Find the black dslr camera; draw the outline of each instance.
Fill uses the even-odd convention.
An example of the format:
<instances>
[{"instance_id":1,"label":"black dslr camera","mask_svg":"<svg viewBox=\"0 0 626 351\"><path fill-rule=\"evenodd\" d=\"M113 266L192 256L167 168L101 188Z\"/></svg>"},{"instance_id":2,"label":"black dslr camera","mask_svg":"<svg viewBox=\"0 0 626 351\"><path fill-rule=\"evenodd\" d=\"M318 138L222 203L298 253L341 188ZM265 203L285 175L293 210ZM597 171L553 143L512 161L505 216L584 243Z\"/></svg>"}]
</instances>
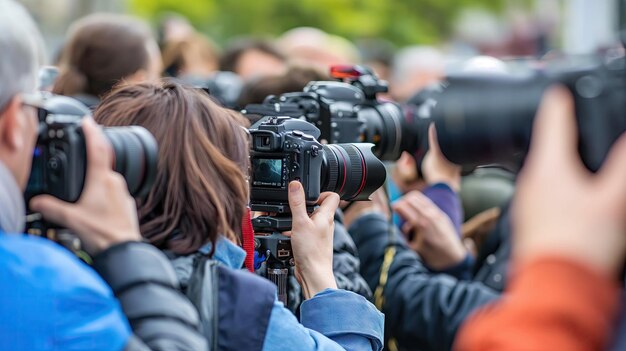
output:
<instances>
[{"instance_id":1,"label":"black dslr camera","mask_svg":"<svg viewBox=\"0 0 626 351\"><path fill-rule=\"evenodd\" d=\"M78 101L65 96L50 96L38 102L39 133L33 157L31 172L25 194L26 204L34 196L41 194L49 194L67 202L76 202L80 198L85 180L87 163L85 138L81 126L81 119L90 114L90 110ZM156 139L146 129L137 126L125 127L103 128L103 132L113 147L115 158L113 168L124 176L132 196L139 197L147 195L155 179L158 154ZM27 219L28 233L49 237L54 236L57 229L54 225L41 220L40 216L30 214Z\"/></svg>"},{"instance_id":2,"label":"black dslr camera","mask_svg":"<svg viewBox=\"0 0 626 351\"><path fill-rule=\"evenodd\" d=\"M302 182L308 206L313 206L318 199L321 192L330 191L338 193L343 201L368 200L369 195L384 183L386 176L384 165L371 153L372 144L342 144L322 145L317 139L320 133L316 127L305 121L288 117L265 117L250 128L251 142L251 204L254 211L289 213L287 186L290 181L296 180Z\"/></svg>"},{"instance_id":3,"label":"black dslr camera","mask_svg":"<svg viewBox=\"0 0 626 351\"><path fill-rule=\"evenodd\" d=\"M377 95L388 91L387 82L379 79L369 68L362 66L333 66L330 75L338 81L314 81L309 83L302 92L285 93L279 96L268 96L262 104L248 104L242 112L246 114L265 116L271 115L275 116L279 115L303 119L315 125L320 131L320 140L329 144L366 142L374 144L374 153L380 160L396 160L403 150L415 150L423 145L416 140L419 135L412 135L416 129L412 125L419 125L421 131L427 131L427 124L418 120L407 122L405 118L412 118L414 114L406 114L399 105L386 101L379 101ZM418 150L423 154L424 150Z\"/></svg>"},{"instance_id":4,"label":"black dslr camera","mask_svg":"<svg viewBox=\"0 0 626 351\"><path fill-rule=\"evenodd\" d=\"M305 193L308 213L312 213L321 192L330 191L338 193L343 200L367 200L370 195L384 183L386 176L384 165L371 153L372 144L344 144L322 145L317 139L321 132L313 125L305 121L288 117L276 117L270 116L262 119L250 128L251 142L251 172L250 177L252 210L270 213L253 219L252 223L255 231L255 247L259 261L265 262L265 276L278 285L279 299L287 304L287 279L289 272L289 267L293 265L290 241L282 232L290 230L292 223L288 201L288 183L295 180L301 182Z\"/></svg>"}]
</instances>

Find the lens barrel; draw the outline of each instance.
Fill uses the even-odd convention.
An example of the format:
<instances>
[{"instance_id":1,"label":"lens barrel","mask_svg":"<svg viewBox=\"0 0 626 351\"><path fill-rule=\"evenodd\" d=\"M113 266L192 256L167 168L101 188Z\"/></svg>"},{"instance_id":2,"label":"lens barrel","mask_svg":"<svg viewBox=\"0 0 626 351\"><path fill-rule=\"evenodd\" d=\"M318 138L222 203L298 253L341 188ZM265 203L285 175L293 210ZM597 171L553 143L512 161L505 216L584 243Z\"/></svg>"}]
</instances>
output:
<instances>
[{"instance_id":1,"label":"lens barrel","mask_svg":"<svg viewBox=\"0 0 626 351\"><path fill-rule=\"evenodd\" d=\"M386 172L383 164L372 152L373 144L365 143L349 143L345 144L335 144L325 145L323 149L324 155L324 161L322 165L322 176L321 191L330 191L339 194L341 199L349 201L368 200L370 195L384 184L386 177Z\"/></svg>"},{"instance_id":2,"label":"lens barrel","mask_svg":"<svg viewBox=\"0 0 626 351\"><path fill-rule=\"evenodd\" d=\"M112 127L103 129L105 135L113 147L114 153L114 170L119 173L125 178L130 194L134 197L142 197L148 194L155 180L157 171L158 152L158 148L156 140L148 130L142 127L136 126L130 126L128 127Z\"/></svg>"}]
</instances>

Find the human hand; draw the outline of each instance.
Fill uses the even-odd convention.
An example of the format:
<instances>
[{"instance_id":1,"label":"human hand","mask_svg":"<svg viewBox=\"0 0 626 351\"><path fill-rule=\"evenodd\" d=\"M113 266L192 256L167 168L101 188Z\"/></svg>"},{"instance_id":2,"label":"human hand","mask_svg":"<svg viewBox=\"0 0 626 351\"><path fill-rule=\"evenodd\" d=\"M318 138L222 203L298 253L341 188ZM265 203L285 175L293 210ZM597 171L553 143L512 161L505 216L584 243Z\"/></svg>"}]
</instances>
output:
<instances>
[{"instance_id":1,"label":"human hand","mask_svg":"<svg viewBox=\"0 0 626 351\"><path fill-rule=\"evenodd\" d=\"M513 203L514 257L519 261L528 261L540 256L558 256L581 262L602 273L615 276L621 269L626 253L626 138L623 134L612 148L602 168L595 175L586 169L581 160L577 150L578 135L572 97L563 87L551 88L544 97L536 117L529 154L518 180L517 191ZM586 118L600 118L605 116L582 116Z\"/></svg>"},{"instance_id":2,"label":"human hand","mask_svg":"<svg viewBox=\"0 0 626 351\"><path fill-rule=\"evenodd\" d=\"M39 212L48 220L71 230L79 237L87 252L95 254L115 244L128 241L141 241L135 202L128 192L126 183L123 177L111 169L113 154L111 146L97 126L91 118L85 118L82 125L86 140L87 164L85 184L79 200L75 203L65 202L49 195L41 195L33 198L30 202L30 209Z\"/></svg>"},{"instance_id":3,"label":"human hand","mask_svg":"<svg viewBox=\"0 0 626 351\"><path fill-rule=\"evenodd\" d=\"M412 191L393 204L393 208L405 222L401 229L407 238L410 247L419 254L429 267L436 270L443 270L461 262L467 254L467 250L458 236L450 218L427 197L419 191Z\"/></svg>"},{"instance_id":4,"label":"human hand","mask_svg":"<svg viewBox=\"0 0 626 351\"><path fill-rule=\"evenodd\" d=\"M451 187L456 192L460 191L461 183L461 167L447 160L441 151L439 146L436 132L435 125L431 124L428 130L429 148L422 162L422 174L427 184L431 185L437 183L444 183Z\"/></svg>"},{"instance_id":5,"label":"human hand","mask_svg":"<svg viewBox=\"0 0 626 351\"><path fill-rule=\"evenodd\" d=\"M319 206L310 217L307 212L304 191L300 182L292 181L289 185L289 204L292 214L292 231L283 234L291 237L291 242L295 263L296 277L302 286L305 298L307 299L327 288L337 288L333 272L333 249L334 215L339 203L339 197L336 193L326 192L321 194L318 202Z\"/></svg>"},{"instance_id":6,"label":"human hand","mask_svg":"<svg viewBox=\"0 0 626 351\"><path fill-rule=\"evenodd\" d=\"M371 194L369 201L355 201L351 203L343 201L341 202L345 204L343 211L344 216L343 223L346 228L349 228L352 223L359 218L369 213L376 213L383 214L387 220L391 217L389 203L383 186Z\"/></svg>"}]
</instances>

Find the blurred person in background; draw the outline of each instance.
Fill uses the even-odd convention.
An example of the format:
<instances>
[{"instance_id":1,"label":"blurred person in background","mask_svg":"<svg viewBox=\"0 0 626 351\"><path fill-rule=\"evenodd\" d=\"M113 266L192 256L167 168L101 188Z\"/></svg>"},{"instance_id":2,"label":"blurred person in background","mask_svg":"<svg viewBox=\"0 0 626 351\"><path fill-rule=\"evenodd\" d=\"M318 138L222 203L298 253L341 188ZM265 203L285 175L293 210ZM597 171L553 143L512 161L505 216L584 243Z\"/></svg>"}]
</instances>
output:
<instances>
[{"instance_id":1,"label":"blurred person in background","mask_svg":"<svg viewBox=\"0 0 626 351\"><path fill-rule=\"evenodd\" d=\"M0 108L0 266L0 317L3 322L0 328L0 348L4 350L205 350L207 346L199 331L198 314L190 303L177 291L178 283L173 269L165 256L149 245L142 243L135 206L122 176L111 169L113 156L111 146L91 118L86 118L81 126L85 136L87 165L85 183L80 199L75 203L67 203L47 195L35 196L29 204L31 210L41 213L48 220L70 230L79 237L85 250L92 255L93 269L56 243L43 238L20 234L24 229L26 208L23 195L29 178L38 129L37 109L33 106L38 98L35 94L38 68L44 64L41 35L33 21L23 7L12 0L1 0L0 5Z\"/></svg>"},{"instance_id":2,"label":"blurred person in background","mask_svg":"<svg viewBox=\"0 0 626 351\"><path fill-rule=\"evenodd\" d=\"M220 70L233 72L238 75L245 81L284 74L287 68L287 57L281 52L282 48L276 46L272 43L266 40L247 38L236 40L227 45L220 59Z\"/></svg>"},{"instance_id":3,"label":"blurred person in background","mask_svg":"<svg viewBox=\"0 0 626 351\"><path fill-rule=\"evenodd\" d=\"M162 63L159 49L147 26L143 22L128 16L108 14L94 14L81 19L74 23L68 31L68 40L63 49L60 60L60 72L53 89L53 93L72 97L77 99L92 109L99 103L100 98L121 81L131 83L156 80L160 77L162 69Z\"/></svg>"},{"instance_id":4,"label":"blurred person in background","mask_svg":"<svg viewBox=\"0 0 626 351\"><path fill-rule=\"evenodd\" d=\"M238 104L242 109L249 104L259 104L263 102L265 98L271 95L280 95L284 93L295 92L301 92L308 83L312 81L321 81L330 80L329 76L314 67L299 65L290 65L286 72L282 75L255 79L248 82L244 85L238 100Z\"/></svg>"},{"instance_id":5,"label":"blurred person in background","mask_svg":"<svg viewBox=\"0 0 626 351\"><path fill-rule=\"evenodd\" d=\"M194 32L180 39L169 39L162 49L162 55L164 71L164 75L172 77L187 76L202 78L208 78L219 69L219 52L215 44L210 41L206 36Z\"/></svg>"},{"instance_id":6,"label":"blurred person in background","mask_svg":"<svg viewBox=\"0 0 626 351\"><path fill-rule=\"evenodd\" d=\"M252 270L252 252L247 252L237 245L242 242L242 220L247 212L249 190L247 180L249 161L248 135L243 128L247 121L237 112L220 107L201 91L167 81L160 84L142 84L121 87L105 98L95 113L95 119L107 126L141 125L153 133L159 145L159 167L156 183L146 200L138 202L140 227L144 238L157 247L167 252L177 270L183 289L201 311L203 329L209 341L219 350L382 350L383 316L365 298L354 293L338 289L333 272L333 217L340 198L335 193L324 193L320 198L320 207L310 218L306 211L303 188L299 182L289 183L289 203L293 216L293 227L290 235L295 261L296 276L300 281L306 301L301 304L300 313L302 324L277 298L276 285L249 272L240 271L247 256L250 260L246 268ZM204 259L215 264L218 273L205 272L205 266L195 266Z\"/></svg>"},{"instance_id":7,"label":"blurred person in background","mask_svg":"<svg viewBox=\"0 0 626 351\"><path fill-rule=\"evenodd\" d=\"M461 330L455 349L460 351L521 350L607 350L615 334L623 337L624 327L618 329L616 324L623 298L623 272L626 247L624 213L626 213L626 187L623 180L626 175L626 138L623 134L613 146L601 169L594 175L584 167L578 152L577 132L573 97L565 88L552 88L544 97L535 120L529 155L520 174L513 206L513 233L514 237L512 278L505 292L506 298L475 313L465 324ZM616 350L622 350L624 345L614 345Z\"/></svg>"},{"instance_id":8,"label":"blurred person in background","mask_svg":"<svg viewBox=\"0 0 626 351\"><path fill-rule=\"evenodd\" d=\"M380 78L387 81L390 79L395 49L392 43L387 40L380 38L376 38L374 39L367 39L359 40L356 44L362 59L362 64L373 69L376 75Z\"/></svg>"},{"instance_id":9,"label":"blurred person in background","mask_svg":"<svg viewBox=\"0 0 626 351\"><path fill-rule=\"evenodd\" d=\"M406 101L417 92L423 88L433 83L440 81L445 76L445 57L439 50L432 47L424 46L414 46L401 49L396 54L393 63L390 79L390 94L395 101L402 103Z\"/></svg>"},{"instance_id":10,"label":"blurred person in background","mask_svg":"<svg viewBox=\"0 0 626 351\"><path fill-rule=\"evenodd\" d=\"M358 51L354 45L346 39L338 36L331 35L317 28L307 27L297 27L286 32L277 40L277 44L293 62L304 65L311 65L326 73L332 65L337 65L355 64L359 62Z\"/></svg>"},{"instance_id":11,"label":"blurred person in background","mask_svg":"<svg viewBox=\"0 0 626 351\"><path fill-rule=\"evenodd\" d=\"M162 49L170 43L180 41L194 35L196 32L194 28L185 16L175 13L166 13L159 19L157 26L157 40L160 48Z\"/></svg>"}]
</instances>

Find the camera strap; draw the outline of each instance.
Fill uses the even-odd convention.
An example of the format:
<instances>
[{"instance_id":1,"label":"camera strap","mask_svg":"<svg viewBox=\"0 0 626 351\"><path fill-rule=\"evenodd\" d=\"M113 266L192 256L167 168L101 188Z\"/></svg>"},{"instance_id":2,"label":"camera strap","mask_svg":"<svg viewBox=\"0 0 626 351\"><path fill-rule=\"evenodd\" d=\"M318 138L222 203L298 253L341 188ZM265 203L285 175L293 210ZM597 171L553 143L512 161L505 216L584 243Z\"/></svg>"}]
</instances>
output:
<instances>
[{"instance_id":1,"label":"camera strap","mask_svg":"<svg viewBox=\"0 0 626 351\"><path fill-rule=\"evenodd\" d=\"M241 226L242 230L242 246L246 253L245 261L244 262L245 266L250 272L254 272L254 231L251 220L251 209L247 207L243 214Z\"/></svg>"},{"instance_id":2,"label":"camera strap","mask_svg":"<svg viewBox=\"0 0 626 351\"><path fill-rule=\"evenodd\" d=\"M377 309L382 312L385 304L384 294L384 290L387 284L388 277L390 268L396 255L396 242L394 235L395 225L391 216L389 220L388 232L389 240L384 252L383 262L381 266L378 283L374 292L374 303ZM391 351L397 351L398 349L397 340L392 336L387 342L387 349ZM393 213L390 202L387 202L389 213ZM385 192L387 192L385 186Z\"/></svg>"}]
</instances>

